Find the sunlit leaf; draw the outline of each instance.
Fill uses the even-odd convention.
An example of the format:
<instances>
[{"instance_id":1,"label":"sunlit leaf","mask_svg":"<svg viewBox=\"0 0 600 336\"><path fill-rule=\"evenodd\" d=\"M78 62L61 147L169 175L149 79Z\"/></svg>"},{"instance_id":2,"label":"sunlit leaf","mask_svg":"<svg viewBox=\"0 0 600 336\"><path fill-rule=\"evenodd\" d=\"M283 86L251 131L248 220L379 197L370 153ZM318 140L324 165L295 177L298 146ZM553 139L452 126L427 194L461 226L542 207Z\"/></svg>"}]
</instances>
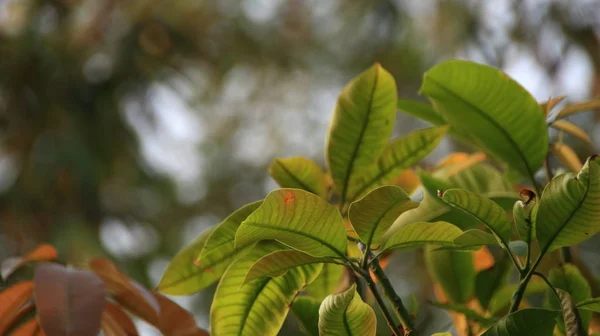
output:
<instances>
[{"instance_id":1,"label":"sunlit leaf","mask_svg":"<svg viewBox=\"0 0 600 336\"><path fill-rule=\"evenodd\" d=\"M438 64L425 74L420 93L431 100L435 109L456 131L492 156L508 164L530 180L534 180L534 174L541 166L548 149L548 136L544 112L530 93L500 70L484 65L462 60L450 60Z\"/></svg>"},{"instance_id":2,"label":"sunlit leaf","mask_svg":"<svg viewBox=\"0 0 600 336\"><path fill-rule=\"evenodd\" d=\"M299 321L303 330L306 335L313 336L319 336L318 322L319 320L319 308L321 304L321 301L310 297L298 297L292 305L291 309L293 313Z\"/></svg>"},{"instance_id":3,"label":"sunlit leaf","mask_svg":"<svg viewBox=\"0 0 600 336\"><path fill-rule=\"evenodd\" d=\"M538 201L534 192L530 190L524 189L520 193L525 199L524 201L518 200L513 207L513 219L518 232L521 238L528 244L535 240L535 218L538 208Z\"/></svg>"},{"instance_id":4,"label":"sunlit leaf","mask_svg":"<svg viewBox=\"0 0 600 336\"><path fill-rule=\"evenodd\" d=\"M24 282L20 282L0 291L0 335L4 333L15 321L15 319L24 305L31 299L33 292L33 281L26 281Z\"/></svg>"},{"instance_id":5,"label":"sunlit leaf","mask_svg":"<svg viewBox=\"0 0 600 336\"><path fill-rule=\"evenodd\" d=\"M160 292L171 295L189 295L209 286L219 279L227 268L235 258L248 251L252 244L240 246L236 249L234 245L235 233L240 225L263 201L258 201L244 206L234 212L213 229L202 234L191 243L182 249L169 263L157 288Z\"/></svg>"},{"instance_id":6,"label":"sunlit leaf","mask_svg":"<svg viewBox=\"0 0 600 336\"><path fill-rule=\"evenodd\" d=\"M34 281L35 303L38 319L42 329L47 336L62 336L95 335L100 331L101 318L105 302L105 289L103 281L92 272L67 268L57 264L40 264L35 268Z\"/></svg>"},{"instance_id":7,"label":"sunlit leaf","mask_svg":"<svg viewBox=\"0 0 600 336\"><path fill-rule=\"evenodd\" d=\"M216 336L225 336L229 335L244 336L262 335L267 336L277 334L297 294L318 275L322 264L302 266L292 269L282 276L274 278L260 278L243 285L247 273L251 266L261 257L282 248L281 244L270 242L263 242L254 247L250 252L233 263L225 273L217 288L211 309L210 321L211 325L211 333Z\"/></svg>"},{"instance_id":8,"label":"sunlit leaf","mask_svg":"<svg viewBox=\"0 0 600 336\"><path fill-rule=\"evenodd\" d=\"M311 192L323 198L327 199L328 193L328 187L327 176L319 166L313 161L303 157L292 157L288 158L276 158L269 168L269 172L273 179L283 188L296 188Z\"/></svg>"},{"instance_id":9,"label":"sunlit leaf","mask_svg":"<svg viewBox=\"0 0 600 336\"><path fill-rule=\"evenodd\" d=\"M551 149L553 154L557 157L561 164L567 168L572 172L577 173L583 168L583 164L573 149L567 145L563 143L556 143L551 145Z\"/></svg>"},{"instance_id":10,"label":"sunlit leaf","mask_svg":"<svg viewBox=\"0 0 600 336\"><path fill-rule=\"evenodd\" d=\"M589 101L572 104L567 106L560 111L557 115L556 119L562 119L567 117L576 113L583 112L595 109L600 108L600 99L595 98Z\"/></svg>"},{"instance_id":11,"label":"sunlit leaf","mask_svg":"<svg viewBox=\"0 0 600 336\"><path fill-rule=\"evenodd\" d=\"M569 134L581 141L591 146L592 142L590 138L586 132L578 126L570 122L563 120L559 120L552 123L551 126L556 129Z\"/></svg>"},{"instance_id":12,"label":"sunlit leaf","mask_svg":"<svg viewBox=\"0 0 600 336\"><path fill-rule=\"evenodd\" d=\"M334 187L340 195L342 205L346 201L352 179L376 161L385 148L392 133L395 121L397 105L397 91L394 78L378 64L376 64L355 78L345 87L338 99L331 124L326 146L326 157L328 167L334 182Z\"/></svg>"},{"instance_id":13,"label":"sunlit leaf","mask_svg":"<svg viewBox=\"0 0 600 336\"><path fill-rule=\"evenodd\" d=\"M377 187L389 184L397 176L404 170L415 165L434 150L447 132L448 127L445 126L415 131L406 136L396 139L386 146L382 154L375 163L374 163L355 178L351 180L352 187L349 192L348 200L351 201L361 196Z\"/></svg>"},{"instance_id":14,"label":"sunlit leaf","mask_svg":"<svg viewBox=\"0 0 600 336\"><path fill-rule=\"evenodd\" d=\"M319 336L350 336L354 335L369 336L375 336L376 332L376 317L372 308L362 300L356 291L356 286L352 285L349 289L341 293L328 296L322 303L319 310Z\"/></svg>"},{"instance_id":15,"label":"sunlit leaf","mask_svg":"<svg viewBox=\"0 0 600 336\"><path fill-rule=\"evenodd\" d=\"M474 265L473 256L473 252L467 252L447 250L434 250L431 248L425 248L425 254L426 266L431 276L441 287L451 303L466 303L472 296L474 291L475 275L476 275Z\"/></svg>"},{"instance_id":16,"label":"sunlit leaf","mask_svg":"<svg viewBox=\"0 0 600 336\"><path fill-rule=\"evenodd\" d=\"M562 290L569 294L570 298L575 302L580 302L591 298L591 290L590 286L577 267L571 264L566 264L562 266L555 268L550 271L549 278L550 281L555 288ZM556 310L565 309L564 305L570 303L566 302L559 302L553 293L549 289L547 292L547 298L548 308ZM586 331L591 318L591 312L587 311L582 311L580 316L583 327ZM558 326L561 331L565 331L565 326L561 320L558 324Z\"/></svg>"},{"instance_id":17,"label":"sunlit leaf","mask_svg":"<svg viewBox=\"0 0 600 336\"><path fill-rule=\"evenodd\" d=\"M58 253L54 247L50 245L46 244L39 245L32 251L23 257L16 257L5 259L2 263L1 270L0 268L1 277L6 280L10 275L22 266L30 262L39 261L52 261L58 258Z\"/></svg>"},{"instance_id":18,"label":"sunlit leaf","mask_svg":"<svg viewBox=\"0 0 600 336\"><path fill-rule=\"evenodd\" d=\"M392 186L383 186L372 191L362 198L352 204L349 209L348 214L349 219L355 231L363 242L368 245L379 244L379 239L391 226L398 217L405 211L415 208L418 204L410 200L410 198L401 188Z\"/></svg>"},{"instance_id":19,"label":"sunlit leaf","mask_svg":"<svg viewBox=\"0 0 600 336\"><path fill-rule=\"evenodd\" d=\"M454 246L454 240L462 234L462 230L452 224L445 222L435 222L431 223L427 222L418 222L416 223L407 224L386 240L382 248L382 252L393 249L410 248L420 247L426 244L440 246Z\"/></svg>"},{"instance_id":20,"label":"sunlit leaf","mask_svg":"<svg viewBox=\"0 0 600 336\"><path fill-rule=\"evenodd\" d=\"M235 242L236 247L245 246L265 239L274 239L295 249L302 251L315 257L336 257L345 256L347 240L343 220L338 210L316 195L297 189L280 189L269 193L262 205L243 222L236 233Z\"/></svg>"},{"instance_id":21,"label":"sunlit leaf","mask_svg":"<svg viewBox=\"0 0 600 336\"><path fill-rule=\"evenodd\" d=\"M306 292L311 296L321 301L330 294L338 291L338 289L346 283L345 279L346 267L341 265L330 263L324 263L321 271L311 284L306 287Z\"/></svg>"},{"instance_id":22,"label":"sunlit leaf","mask_svg":"<svg viewBox=\"0 0 600 336\"><path fill-rule=\"evenodd\" d=\"M522 309L503 318L483 333L482 336L504 336L508 335L513 336L552 336L555 323L558 312L541 309Z\"/></svg>"},{"instance_id":23,"label":"sunlit leaf","mask_svg":"<svg viewBox=\"0 0 600 336\"><path fill-rule=\"evenodd\" d=\"M463 232L454 240L454 244L458 247L467 248L479 248L484 245L498 245L498 240L494 235L482 230L475 229L471 229Z\"/></svg>"},{"instance_id":24,"label":"sunlit leaf","mask_svg":"<svg viewBox=\"0 0 600 336\"><path fill-rule=\"evenodd\" d=\"M586 163L579 174L568 173L555 177L546 187L541 198L536 220L536 233L540 247L543 252L550 252L564 246L576 245L600 231L600 161L597 156L592 156Z\"/></svg>"},{"instance_id":25,"label":"sunlit leaf","mask_svg":"<svg viewBox=\"0 0 600 336\"><path fill-rule=\"evenodd\" d=\"M316 258L297 250L284 250L280 251L274 251L259 259L249 270L244 281L244 284L256 279L263 277L277 277L282 275L292 268L299 266L320 263L334 262L334 260L329 258Z\"/></svg>"}]
</instances>

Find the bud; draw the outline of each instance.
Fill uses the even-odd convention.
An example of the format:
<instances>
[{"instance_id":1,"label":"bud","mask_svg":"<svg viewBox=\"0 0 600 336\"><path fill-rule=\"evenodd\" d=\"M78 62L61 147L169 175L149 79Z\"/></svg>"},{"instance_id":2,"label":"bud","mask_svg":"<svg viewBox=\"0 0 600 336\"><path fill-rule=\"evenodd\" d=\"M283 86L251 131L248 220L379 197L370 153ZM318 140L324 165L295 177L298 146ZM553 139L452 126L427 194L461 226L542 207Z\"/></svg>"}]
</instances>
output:
<instances>
[{"instance_id":1,"label":"bud","mask_svg":"<svg viewBox=\"0 0 600 336\"><path fill-rule=\"evenodd\" d=\"M529 244L535 237L535 216L537 212L538 205L536 195L533 191L526 189L522 189L520 195L525 200L516 202L513 208L513 216L516 228L522 240L523 240Z\"/></svg>"}]
</instances>

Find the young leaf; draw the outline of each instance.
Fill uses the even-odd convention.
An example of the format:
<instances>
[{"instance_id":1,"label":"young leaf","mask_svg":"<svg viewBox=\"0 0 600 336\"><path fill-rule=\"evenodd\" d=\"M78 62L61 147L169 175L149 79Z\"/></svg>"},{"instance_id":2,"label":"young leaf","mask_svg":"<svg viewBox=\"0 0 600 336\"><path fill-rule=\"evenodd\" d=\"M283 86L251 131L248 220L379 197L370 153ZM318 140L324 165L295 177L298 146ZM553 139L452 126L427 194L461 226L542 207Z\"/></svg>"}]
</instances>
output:
<instances>
[{"instance_id":1,"label":"young leaf","mask_svg":"<svg viewBox=\"0 0 600 336\"><path fill-rule=\"evenodd\" d=\"M565 332L566 336L587 336L587 327L582 323L582 319L576 307L570 294L565 291L560 289L556 289L557 294L560 298L560 306L562 311L563 319L563 324L564 324L562 328ZM587 313L591 316L591 312L585 312Z\"/></svg>"},{"instance_id":2,"label":"young leaf","mask_svg":"<svg viewBox=\"0 0 600 336\"><path fill-rule=\"evenodd\" d=\"M11 274L24 265L30 262L39 261L52 261L58 258L58 253L54 247L50 245L46 244L39 245L32 251L23 257L18 257L8 258L3 261L0 271L2 279L7 279Z\"/></svg>"},{"instance_id":3,"label":"young leaf","mask_svg":"<svg viewBox=\"0 0 600 336\"><path fill-rule=\"evenodd\" d=\"M473 256L473 252L463 252L448 250L434 250L431 248L425 248L425 255L426 265L432 277L441 287L451 303L465 303L472 297L474 289L475 272Z\"/></svg>"},{"instance_id":4,"label":"young leaf","mask_svg":"<svg viewBox=\"0 0 600 336\"><path fill-rule=\"evenodd\" d=\"M1 291L0 292L0 335L4 334L7 329L11 327L23 306L30 300L33 293L33 281L26 281L15 284Z\"/></svg>"},{"instance_id":5,"label":"young leaf","mask_svg":"<svg viewBox=\"0 0 600 336\"><path fill-rule=\"evenodd\" d=\"M311 284L306 287L306 292L312 297L321 301L330 294L338 291L339 286L344 286L346 281L342 281L345 279L344 275L346 272L346 266L330 263L324 263L321 271Z\"/></svg>"},{"instance_id":6,"label":"young leaf","mask_svg":"<svg viewBox=\"0 0 600 336\"><path fill-rule=\"evenodd\" d=\"M586 111L595 109L600 108L600 99L596 98L589 101L572 104L567 106L558 113L556 119L562 119L567 117L573 114Z\"/></svg>"},{"instance_id":7,"label":"young leaf","mask_svg":"<svg viewBox=\"0 0 600 336\"><path fill-rule=\"evenodd\" d=\"M297 189L280 189L272 192L267 196L262 205L243 222L236 233L235 240L236 249L262 240L274 239L286 245L316 257L336 257L345 256L347 243L344 222L338 210L316 195Z\"/></svg>"},{"instance_id":8,"label":"young leaf","mask_svg":"<svg viewBox=\"0 0 600 336\"><path fill-rule=\"evenodd\" d=\"M564 246L576 245L600 231L600 159L596 156L589 158L579 174L569 173L555 177L546 187L541 198L536 220L536 233L540 247L543 253L550 252Z\"/></svg>"},{"instance_id":9,"label":"young leaf","mask_svg":"<svg viewBox=\"0 0 600 336\"><path fill-rule=\"evenodd\" d=\"M526 243L530 244L535 238L535 218L538 208L538 204L536 196L534 192L526 189L521 189L521 196L526 197L525 201L520 200L515 203L513 209L513 217L515 225L520 236Z\"/></svg>"},{"instance_id":10,"label":"young leaf","mask_svg":"<svg viewBox=\"0 0 600 336\"><path fill-rule=\"evenodd\" d=\"M135 325L129 316L117 305L109 301L105 301L105 307L102 318L102 327L103 332L107 335L130 336L137 336L138 332Z\"/></svg>"},{"instance_id":11,"label":"young leaf","mask_svg":"<svg viewBox=\"0 0 600 336\"><path fill-rule=\"evenodd\" d=\"M282 276L275 278L261 278L246 284L242 285L249 269L258 259L267 254L282 248L281 244L272 242L264 242L257 245L247 254L230 265L218 285L213 302L210 315L211 331L213 335L225 336L232 335L276 335L281 327L293 301L300 291L317 276L322 266L321 264L302 266L292 269Z\"/></svg>"},{"instance_id":12,"label":"young leaf","mask_svg":"<svg viewBox=\"0 0 600 336\"><path fill-rule=\"evenodd\" d=\"M563 120L554 121L551 126L556 129L569 134L580 140L588 145L592 146L593 145L591 140L587 133L582 129L576 125L570 122Z\"/></svg>"},{"instance_id":13,"label":"young leaf","mask_svg":"<svg viewBox=\"0 0 600 336\"><path fill-rule=\"evenodd\" d=\"M258 201L246 205L237 210L209 232L205 232L179 252L169 264L157 288L160 292L171 295L189 295L209 286L219 279L230 264L238 257L248 251L252 244L241 245L236 248L234 246L235 233L242 222L259 207L262 201Z\"/></svg>"},{"instance_id":14,"label":"young leaf","mask_svg":"<svg viewBox=\"0 0 600 336\"><path fill-rule=\"evenodd\" d=\"M562 266L551 270L549 276L549 280L555 288L567 292L574 302L580 302L585 300L591 298L591 289L588 283L576 266L570 264L566 264ZM559 302L551 291L547 291L548 307L551 309L559 310L564 307L565 302ZM591 312L586 311L582 312L580 317L584 328L586 331L591 318ZM565 325L561 322L559 322L558 326L560 330L565 331Z\"/></svg>"},{"instance_id":15,"label":"young leaf","mask_svg":"<svg viewBox=\"0 0 600 336\"><path fill-rule=\"evenodd\" d=\"M245 284L255 279L263 277L277 277L286 273L291 269L298 266L320 263L334 262L334 260L329 258L316 258L297 250L283 250L281 251L275 251L261 258L251 266L245 278L244 283Z\"/></svg>"},{"instance_id":16,"label":"young leaf","mask_svg":"<svg viewBox=\"0 0 600 336\"><path fill-rule=\"evenodd\" d=\"M100 330L100 324L105 302L105 287L101 279L89 271L69 269L57 264L41 264L36 267L34 276L35 302L38 320L45 335L52 336L96 335Z\"/></svg>"},{"instance_id":17,"label":"young leaf","mask_svg":"<svg viewBox=\"0 0 600 336\"><path fill-rule=\"evenodd\" d=\"M174 335L197 336L209 336L209 333L197 327L197 325L193 315L175 303L159 293L152 293L159 304L160 308L160 312L158 322L155 326L165 335Z\"/></svg>"},{"instance_id":18,"label":"young leaf","mask_svg":"<svg viewBox=\"0 0 600 336\"><path fill-rule=\"evenodd\" d=\"M347 199L351 201L361 196L375 188L381 186L388 184L405 169L409 168L431 153L437 146L448 130L448 126L443 126L415 131L404 137L396 139L386 146L383 152L376 162L371 165L355 178L351 181L352 186Z\"/></svg>"},{"instance_id":19,"label":"young leaf","mask_svg":"<svg viewBox=\"0 0 600 336\"><path fill-rule=\"evenodd\" d=\"M376 317L372 308L367 304L362 301L353 284L349 289L341 293L328 296L322 303L319 310L319 334L322 336L351 336L353 335L376 336Z\"/></svg>"},{"instance_id":20,"label":"young leaf","mask_svg":"<svg viewBox=\"0 0 600 336\"><path fill-rule=\"evenodd\" d=\"M327 176L319 166L313 161L303 157L292 157L288 158L276 158L269 168L269 172L273 179L283 188L295 188L307 191L317 195L325 199L328 197L328 187Z\"/></svg>"},{"instance_id":21,"label":"young leaf","mask_svg":"<svg viewBox=\"0 0 600 336\"><path fill-rule=\"evenodd\" d=\"M329 170L333 179L335 188L340 195L342 205L347 199L347 194L351 186L350 182L364 169L370 166L382 153L392 133L396 115L397 95L396 85L393 77L377 63L350 82L344 89L338 99L331 124L326 146L326 157Z\"/></svg>"},{"instance_id":22,"label":"young leaf","mask_svg":"<svg viewBox=\"0 0 600 336\"><path fill-rule=\"evenodd\" d=\"M558 313L559 312L541 309L522 309L503 318L483 333L482 336L504 336L508 335L513 336L548 336L552 335Z\"/></svg>"},{"instance_id":23,"label":"young leaf","mask_svg":"<svg viewBox=\"0 0 600 336\"><path fill-rule=\"evenodd\" d=\"M436 222L432 223L426 222L419 222L406 225L385 241L381 251L382 252L393 249L410 248L420 247L426 244L441 246L454 246L454 240L462 234L462 230L452 224L445 222Z\"/></svg>"},{"instance_id":24,"label":"young leaf","mask_svg":"<svg viewBox=\"0 0 600 336\"><path fill-rule=\"evenodd\" d=\"M439 113L429 104L423 102L407 100L403 99L398 99L398 109L401 111L413 116L417 118L428 122L436 126L442 126L448 124Z\"/></svg>"},{"instance_id":25,"label":"young leaf","mask_svg":"<svg viewBox=\"0 0 600 336\"><path fill-rule=\"evenodd\" d=\"M444 191L440 196L442 200L448 204L476 218L492 231L498 238L500 244L504 246L509 239L511 231L511 223L504 210L496 203L488 198L482 197L474 193L458 189L452 189Z\"/></svg>"},{"instance_id":26,"label":"young leaf","mask_svg":"<svg viewBox=\"0 0 600 336\"><path fill-rule=\"evenodd\" d=\"M553 108L561 102L567 97L565 96L560 96L556 97L553 97L549 98L546 102L540 104L540 106L547 116L549 116Z\"/></svg>"},{"instance_id":27,"label":"young leaf","mask_svg":"<svg viewBox=\"0 0 600 336\"><path fill-rule=\"evenodd\" d=\"M298 297L292 305L291 309L293 313L299 321L301 325L301 329L309 336L319 336L319 330L318 326L319 316L319 308L322 301L309 297Z\"/></svg>"},{"instance_id":28,"label":"young leaf","mask_svg":"<svg viewBox=\"0 0 600 336\"><path fill-rule=\"evenodd\" d=\"M28 336L39 335L40 333L40 326L38 321L37 318L32 318L27 321L23 323L10 334L10 336Z\"/></svg>"},{"instance_id":29,"label":"young leaf","mask_svg":"<svg viewBox=\"0 0 600 336\"><path fill-rule=\"evenodd\" d=\"M435 108L456 131L492 156L505 162L516 169L525 177L534 180L534 174L541 166L548 149L548 136L544 112L533 97L523 87L499 70L488 66L461 60L451 60L440 63L426 73L420 92L431 100Z\"/></svg>"},{"instance_id":30,"label":"young leaf","mask_svg":"<svg viewBox=\"0 0 600 336\"><path fill-rule=\"evenodd\" d=\"M576 173L581 170L583 165L581 161L573 149L567 145L562 143L556 143L551 145L551 149L554 154L558 159L562 165L569 169L572 172Z\"/></svg>"},{"instance_id":31,"label":"young leaf","mask_svg":"<svg viewBox=\"0 0 600 336\"><path fill-rule=\"evenodd\" d=\"M379 239L389 228L398 217L405 211L415 208L418 204L410 200L410 198L401 188L393 186L383 186L372 191L362 198L351 205L348 212L348 216L353 228L360 238L362 242L369 246L379 243Z\"/></svg>"},{"instance_id":32,"label":"young leaf","mask_svg":"<svg viewBox=\"0 0 600 336\"><path fill-rule=\"evenodd\" d=\"M511 264L509 258L505 256L505 257L498 261L490 268L478 272L475 278L475 295L483 308L487 309L494 294L506 283L509 273Z\"/></svg>"}]
</instances>

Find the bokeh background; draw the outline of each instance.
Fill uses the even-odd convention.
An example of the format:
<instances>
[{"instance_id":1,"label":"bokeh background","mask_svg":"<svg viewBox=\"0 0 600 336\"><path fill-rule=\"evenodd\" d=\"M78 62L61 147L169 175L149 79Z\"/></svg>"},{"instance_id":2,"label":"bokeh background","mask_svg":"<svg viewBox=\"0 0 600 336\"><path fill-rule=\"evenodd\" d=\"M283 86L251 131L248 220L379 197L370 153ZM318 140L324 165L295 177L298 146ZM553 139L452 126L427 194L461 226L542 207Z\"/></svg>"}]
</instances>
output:
<instances>
[{"instance_id":1,"label":"bokeh background","mask_svg":"<svg viewBox=\"0 0 600 336\"><path fill-rule=\"evenodd\" d=\"M441 60L452 58L470 59L503 69L542 101L552 96L566 95L569 103L600 95L600 0L373 0L369 1L345 0L0 0L0 258L24 253L40 242L51 242L57 246L65 259L74 264L101 253L115 259L128 274L153 289L170 258L185 244L242 205L262 198L276 186L265 170L274 157L304 155L324 165L324 144L329 121L337 96L347 81L375 62L379 62L396 77L400 97L416 99L423 72ZM195 313L201 326L208 327L207 315L213 287L196 295L176 300ZM597 149L600 145L598 115L589 112L570 118L591 134ZM409 283L417 281L401 273L409 267L420 267L407 257L391 264L392 271ZM398 115L398 135L426 125L406 115ZM457 147L446 140L425 162L431 164ZM590 150L573 141L572 145L583 158ZM438 325L450 322L439 314ZM144 326L143 334L152 335L154 331Z\"/></svg>"}]
</instances>

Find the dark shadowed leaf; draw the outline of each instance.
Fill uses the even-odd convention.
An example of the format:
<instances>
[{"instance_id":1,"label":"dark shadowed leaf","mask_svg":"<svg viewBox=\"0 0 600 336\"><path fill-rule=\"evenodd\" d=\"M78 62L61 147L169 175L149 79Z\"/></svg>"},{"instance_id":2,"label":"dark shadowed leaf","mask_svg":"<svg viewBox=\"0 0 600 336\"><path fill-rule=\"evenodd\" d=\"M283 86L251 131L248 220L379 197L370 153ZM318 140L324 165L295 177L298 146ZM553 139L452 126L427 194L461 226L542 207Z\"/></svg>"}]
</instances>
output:
<instances>
[{"instance_id":1,"label":"dark shadowed leaf","mask_svg":"<svg viewBox=\"0 0 600 336\"><path fill-rule=\"evenodd\" d=\"M552 336L554 327L556 323L556 318L559 312L541 309L522 309L503 318L481 335L484 336Z\"/></svg>"},{"instance_id":2,"label":"dark shadowed leaf","mask_svg":"<svg viewBox=\"0 0 600 336\"><path fill-rule=\"evenodd\" d=\"M6 259L2 262L1 271L1 277L6 280L10 275L22 266L30 262L39 261L52 261L58 258L58 253L54 247L50 245L46 244L39 245L32 251L23 257L14 257Z\"/></svg>"},{"instance_id":3,"label":"dark shadowed leaf","mask_svg":"<svg viewBox=\"0 0 600 336\"><path fill-rule=\"evenodd\" d=\"M319 336L318 322L319 320L319 308L322 301L309 297L298 297L294 302L291 309L293 313L299 321L303 330L306 335L313 336Z\"/></svg>"},{"instance_id":4,"label":"dark shadowed leaf","mask_svg":"<svg viewBox=\"0 0 600 336\"><path fill-rule=\"evenodd\" d=\"M425 249L425 255L426 265L432 277L441 287L451 303L466 303L472 296L474 291L475 275L474 261L472 252L466 252L447 250L434 250L430 247Z\"/></svg>"},{"instance_id":5,"label":"dark shadowed leaf","mask_svg":"<svg viewBox=\"0 0 600 336\"><path fill-rule=\"evenodd\" d=\"M458 313L465 315L468 320L477 322L483 327L492 325L496 322L495 319L486 317L470 308L464 305L460 304L454 304L434 302L430 302L430 304L441 309Z\"/></svg>"},{"instance_id":6,"label":"dark shadowed leaf","mask_svg":"<svg viewBox=\"0 0 600 336\"><path fill-rule=\"evenodd\" d=\"M475 279L475 294L481 305L485 309L487 309L493 296L501 287L505 285L508 277L511 265L509 258L505 256L505 257L499 260L490 268L478 272Z\"/></svg>"},{"instance_id":7,"label":"dark shadowed leaf","mask_svg":"<svg viewBox=\"0 0 600 336\"><path fill-rule=\"evenodd\" d=\"M590 286L577 267L571 264L567 264L550 270L549 279L554 287L568 293L569 297L564 299L569 299L574 302L580 302L585 300L591 298L591 290ZM559 302L553 293L549 290L547 290L547 297L548 307L551 309L560 310L566 302ZM586 330L591 318L591 312L587 311L582 311L580 315L580 320L583 324L583 328ZM561 331L565 331L565 326L560 320L558 326Z\"/></svg>"},{"instance_id":8,"label":"dark shadowed leaf","mask_svg":"<svg viewBox=\"0 0 600 336\"><path fill-rule=\"evenodd\" d=\"M319 166L313 161L303 157L291 157L289 158L276 158L269 168L269 172L272 178L283 188L295 188L305 190L321 197L327 199L329 192L327 176Z\"/></svg>"}]
</instances>

